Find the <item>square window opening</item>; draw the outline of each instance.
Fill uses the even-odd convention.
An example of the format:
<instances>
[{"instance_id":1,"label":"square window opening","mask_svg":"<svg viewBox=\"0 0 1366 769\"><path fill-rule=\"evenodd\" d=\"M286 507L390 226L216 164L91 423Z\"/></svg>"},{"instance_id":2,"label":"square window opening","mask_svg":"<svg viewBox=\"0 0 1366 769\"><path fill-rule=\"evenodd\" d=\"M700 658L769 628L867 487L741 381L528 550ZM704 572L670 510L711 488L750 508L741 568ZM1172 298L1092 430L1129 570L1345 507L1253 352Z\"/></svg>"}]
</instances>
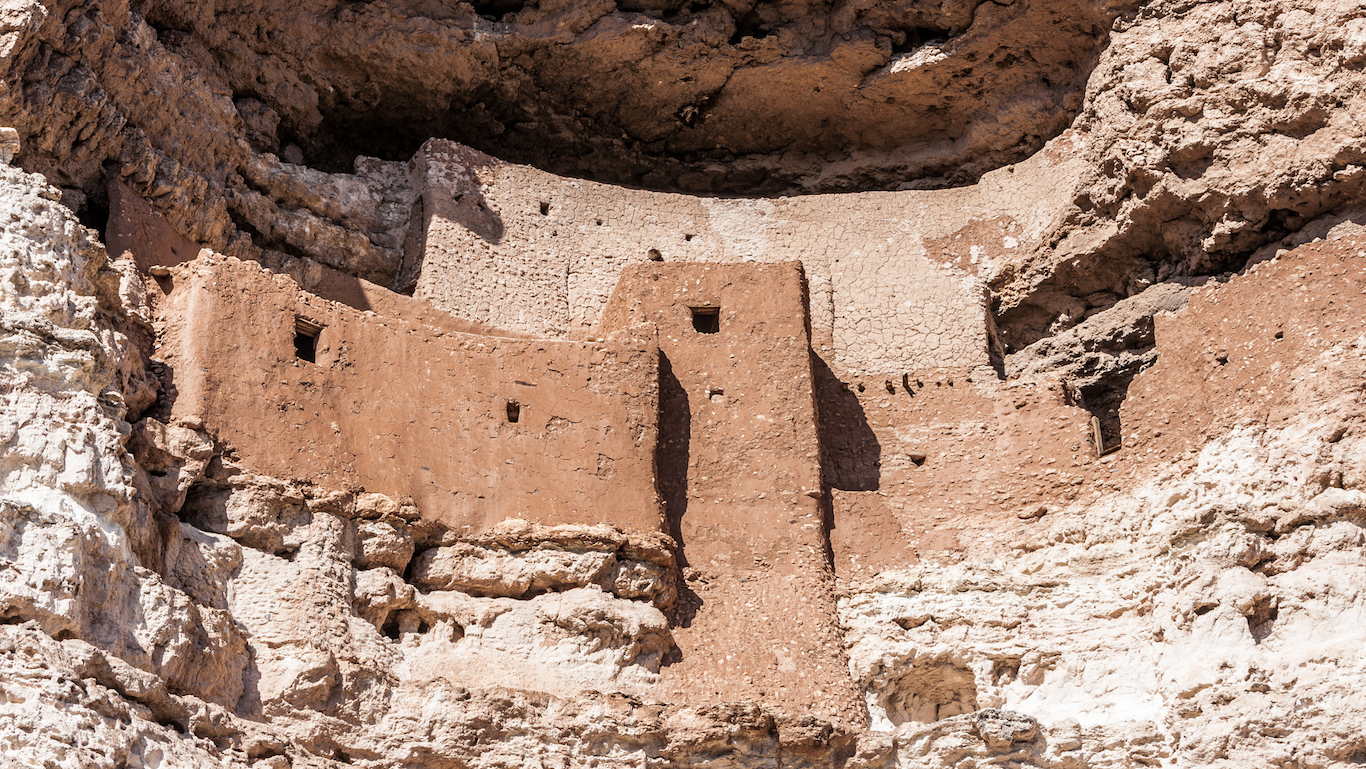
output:
<instances>
[{"instance_id":1,"label":"square window opening","mask_svg":"<svg viewBox=\"0 0 1366 769\"><path fill-rule=\"evenodd\" d=\"M691 310L693 326L696 332L710 334L720 333L720 307L692 307Z\"/></svg>"},{"instance_id":2,"label":"square window opening","mask_svg":"<svg viewBox=\"0 0 1366 769\"><path fill-rule=\"evenodd\" d=\"M506 406L506 414L508 423L518 423L520 418L521 405L516 399L508 399Z\"/></svg>"},{"instance_id":3,"label":"square window opening","mask_svg":"<svg viewBox=\"0 0 1366 769\"><path fill-rule=\"evenodd\" d=\"M318 339L324 326L315 322L302 317L296 316L295 323L295 334L294 343L296 358L312 363L316 363Z\"/></svg>"}]
</instances>

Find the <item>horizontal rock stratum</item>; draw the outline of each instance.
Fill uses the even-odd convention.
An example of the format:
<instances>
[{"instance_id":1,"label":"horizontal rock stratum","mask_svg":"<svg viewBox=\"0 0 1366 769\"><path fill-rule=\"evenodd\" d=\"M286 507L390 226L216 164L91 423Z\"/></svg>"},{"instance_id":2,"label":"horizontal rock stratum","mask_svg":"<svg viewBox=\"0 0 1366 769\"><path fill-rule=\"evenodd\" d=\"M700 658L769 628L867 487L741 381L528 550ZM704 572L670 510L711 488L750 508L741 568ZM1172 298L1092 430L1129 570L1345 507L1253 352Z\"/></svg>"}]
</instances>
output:
<instances>
[{"instance_id":1,"label":"horizontal rock stratum","mask_svg":"<svg viewBox=\"0 0 1366 769\"><path fill-rule=\"evenodd\" d=\"M1366 47L1366 8L1350 1L757 3L740 0L265 2L10 0L0 3L0 725L0 767L576 768L1345 767L1366 763Z\"/></svg>"}]
</instances>

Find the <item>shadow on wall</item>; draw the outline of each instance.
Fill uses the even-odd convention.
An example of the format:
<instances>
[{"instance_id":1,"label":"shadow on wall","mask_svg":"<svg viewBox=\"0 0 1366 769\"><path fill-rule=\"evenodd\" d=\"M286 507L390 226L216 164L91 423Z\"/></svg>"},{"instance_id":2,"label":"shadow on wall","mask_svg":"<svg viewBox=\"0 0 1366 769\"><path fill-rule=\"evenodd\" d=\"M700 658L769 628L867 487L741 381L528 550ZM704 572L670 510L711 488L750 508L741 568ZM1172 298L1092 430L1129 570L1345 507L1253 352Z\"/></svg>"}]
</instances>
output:
<instances>
[{"instance_id":1,"label":"shadow on wall","mask_svg":"<svg viewBox=\"0 0 1366 769\"><path fill-rule=\"evenodd\" d=\"M687 507L687 476L690 454L691 412L687 393L673 371L668 357L661 350L659 369L659 407L660 417L656 450L657 485L664 504L669 535L679 543L678 560L681 566L687 566L686 552L681 533L681 522Z\"/></svg>"},{"instance_id":2,"label":"shadow on wall","mask_svg":"<svg viewBox=\"0 0 1366 769\"><path fill-rule=\"evenodd\" d=\"M691 411L687 392L674 373L668 357L661 351L659 365L659 420L656 450L656 473L658 490L663 501L668 534L678 543L677 560L680 569L688 567L686 545L681 532L681 523L687 509L688 472L691 432ZM687 628L701 605L701 599L680 580L680 595L672 625ZM674 660L666 659L664 663L669 664Z\"/></svg>"},{"instance_id":3,"label":"shadow on wall","mask_svg":"<svg viewBox=\"0 0 1366 769\"><path fill-rule=\"evenodd\" d=\"M426 247L426 232L428 224L423 196L418 196L411 206L408 222L407 231L403 240L399 266L396 272L394 280L390 287L395 292L407 295L413 295L421 275L421 268Z\"/></svg>"},{"instance_id":4,"label":"shadow on wall","mask_svg":"<svg viewBox=\"0 0 1366 769\"><path fill-rule=\"evenodd\" d=\"M499 213L491 208L483 194L484 182L480 172L488 172L496 161L491 157L470 148L443 141L433 140L424 145L420 153L427 166L427 180L420 215L425 225L429 224L431 215L438 215L465 228L487 242L496 245L502 242L505 232L505 225ZM450 171L436 172L433 165L445 165Z\"/></svg>"},{"instance_id":5,"label":"shadow on wall","mask_svg":"<svg viewBox=\"0 0 1366 769\"><path fill-rule=\"evenodd\" d=\"M490 206L483 193L484 180L480 172L487 172L495 162L492 157L466 147L441 140L429 140L413 155L410 165L423 178L418 182L423 192L414 202L410 215L408 231L403 242L403 256L391 289L399 293L412 294L420 277L425 254L427 234L431 227L433 218L438 217L461 227L488 243L498 246L507 231L501 215Z\"/></svg>"},{"instance_id":6,"label":"shadow on wall","mask_svg":"<svg viewBox=\"0 0 1366 769\"><path fill-rule=\"evenodd\" d=\"M500 215L489 207L482 194L477 189L470 192L458 193L441 212L443 216L460 225L492 245L500 244L505 233L505 228Z\"/></svg>"},{"instance_id":7,"label":"shadow on wall","mask_svg":"<svg viewBox=\"0 0 1366 769\"><path fill-rule=\"evenodd\" d=\"M820 356L812 353L811 358L816 397L818 434L824 483L831 488L848 491L878 491L880 484L881 445L868 423L865 412L858 399L834 373Z\"/></svg>"}]
</instances>

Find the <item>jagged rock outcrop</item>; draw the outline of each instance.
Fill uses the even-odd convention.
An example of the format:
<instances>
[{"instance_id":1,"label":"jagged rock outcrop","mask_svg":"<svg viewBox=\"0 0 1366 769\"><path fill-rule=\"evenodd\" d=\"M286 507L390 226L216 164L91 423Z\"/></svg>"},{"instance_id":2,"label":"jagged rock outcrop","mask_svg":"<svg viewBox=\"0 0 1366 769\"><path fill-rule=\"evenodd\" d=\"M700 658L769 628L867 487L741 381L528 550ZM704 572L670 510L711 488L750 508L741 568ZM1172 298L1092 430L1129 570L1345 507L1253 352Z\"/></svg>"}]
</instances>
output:
<instances>
[{"instance_id":1,"label":"jagged rock outcrop","mask_svg":"<svg viewBox=\"0 0 1366 769\"><path fill-rule=\"evenodd\" d=\"M1116 294L1090 298L1097 306L1084 311L1085 319L1067 330L1044 338L1006 358L1006 375L1012 378L1051 374L1061 377L1071 400L1094 414L1099 421L1106 446L1122 445L1119 423L1119 411L1133 377L1156 360L1153 316L1162 312L1173 312L1185 306L1190 294L1210 278L1179 278L1156 284L1134 296L1119 300Z\"/></svg>"},{"instance_id":2,"label":"jagged rock outcrop","mask_svg":"<svg viewBox=\"0 0 1366 769\"><path fill-rule=\"evenodd\" d=\"M1360 132L1366 20L1354 3L1213 3L1194 5L1158 2L1120 16L1088 84L1085 105L1074 124L1054 143L1053 152L1079 155L1081 169L1036 247L1018 254L992 278L1004 344L1013 351L1077 322L1098 291L1130 296L1173 276L1215 274L1241 268L1251 254L1356 205L1366 182L1366 145Z\"/></svg>"}]
</instances>

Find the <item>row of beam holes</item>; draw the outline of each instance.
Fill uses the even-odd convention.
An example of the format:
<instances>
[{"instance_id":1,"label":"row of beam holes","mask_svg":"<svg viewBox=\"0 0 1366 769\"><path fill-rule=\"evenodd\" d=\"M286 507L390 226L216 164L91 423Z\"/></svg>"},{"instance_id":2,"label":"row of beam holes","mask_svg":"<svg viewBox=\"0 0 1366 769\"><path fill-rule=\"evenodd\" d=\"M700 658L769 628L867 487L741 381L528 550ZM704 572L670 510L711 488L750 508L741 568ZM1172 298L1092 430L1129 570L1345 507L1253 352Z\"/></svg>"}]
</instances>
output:
<instances>
[{"instance_id":1,"label":"row of beam holes","mask_svg":"<svg viewBox=\"0 0 1366 769\"><path fill-rule=\"evenodd\" d=\"M908 395L914 395L917 389L923 389L924 385L919 379L914 380L914 390L908 374L903 374L901 382L902 387ZM897 389L891 380L884 380L884 386L888 394L896 395ZM856 386L859 393L866 393L866 385L860 381ZM949 387L954 387L954 383L951 379L945 381ZM936 381L935 386L942 386L943 382Z\"/></svg>"},{"instance_id":2,"label":"row of beam holes","mask_svg":"<svg viewBox=\"0 0 1366 769\"><path fill-rule=\"evenodd\" d=\"M908 374L903 374L901 383L907 395L915 395L915 389L923 389L923 382L918 379L914 380L914 389L912 389L912 381ZM922 467L927 459L927 454L918 451L908 453L907 457L915 467ZM897 390L892 380L884 380L884 387L889 395L895 395ZM860 381L856 386L859 393L866 393L866 385ZM947 380L948 386L952 387L954 384L952 380ZM940 386L941 382L935 382L936 386Z\"/></svg>"},{"instance_id":3,"label":"row of beam holes","mask_svg":"<svg viewBox=\"0 0 1366 769\"><path fill-rule=\"evenodd\" d=\"M652 261L663 261L662 252L656 248L650 248L647 252L647 258ZM548 202L542 201L539 206L541 216L548 216L550 211L551 206ZM684 237L685 242L690 242L696 236L688 232ZM595 219L595 226L602 226L604 222L600 219Z\"/></svg>"}]
</instances>

